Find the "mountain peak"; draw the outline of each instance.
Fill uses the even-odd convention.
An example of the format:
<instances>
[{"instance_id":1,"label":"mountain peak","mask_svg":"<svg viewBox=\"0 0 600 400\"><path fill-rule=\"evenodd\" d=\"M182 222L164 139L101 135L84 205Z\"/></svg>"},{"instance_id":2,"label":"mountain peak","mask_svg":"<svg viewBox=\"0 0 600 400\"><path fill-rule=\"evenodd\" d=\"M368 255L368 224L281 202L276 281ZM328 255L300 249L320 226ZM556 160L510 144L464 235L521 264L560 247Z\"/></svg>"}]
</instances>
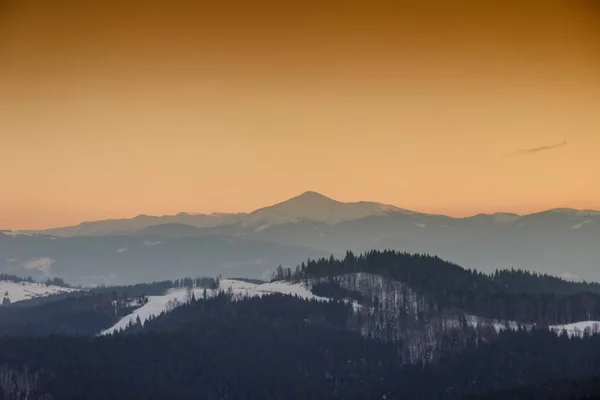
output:
<instances>
[{"instance_id":1,"label":"mountain peak","mask_svg":"<svg viewBox=\"0 0 600 400\"><path fill-rule=\"evenodd\" d=\"M397 212L404 211L395 207L373 202L341 202L333 199L314 191L308 191L299 195L279 203L255 211L250 214L250 218L244 223L247 225L257 225L261 228L286 223L292 223L304 220L333 224L344 221L364 218L369 216L382 215L392 212Z\"/></svg>"},{"instance_id":2,"label":"mountain peak","mask_svg":"<svg viewBox=\"0 0 600 400\"><path fill-rule=\"evenodd\" d=\"M309 202L307 203L316 202L329 202L338 203L336 200L314 191L307 191L279 204L282 204L288 202Z\"/></svg>"}]
</instances>

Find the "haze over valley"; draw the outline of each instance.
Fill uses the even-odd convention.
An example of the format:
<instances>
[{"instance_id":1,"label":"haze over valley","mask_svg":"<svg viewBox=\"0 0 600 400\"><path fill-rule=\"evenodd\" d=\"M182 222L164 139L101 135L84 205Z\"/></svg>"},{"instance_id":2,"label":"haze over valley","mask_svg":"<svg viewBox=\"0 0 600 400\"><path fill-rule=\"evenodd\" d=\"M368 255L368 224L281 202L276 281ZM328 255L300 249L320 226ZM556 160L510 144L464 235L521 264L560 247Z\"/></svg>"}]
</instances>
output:
<instances>
[{"instance_id":1,"label":"haze over valley","mask_svg":"<svg viewBox=\"0 0 600 400\"><path fill-rule=\"evenodd\" d=\"M514 268L556 275L571 280L600 280L598 265L600 249L596 244L600 235L600 212L591 210L554 209L527 215L505 213L483 214L462 218L421 213L374 202L343 203L315 192L306 192L291 199L247 213L196 214L182 213L170 216L140 216L130 219L96 221L41 231L20 231L0 233L1 272L33 276L44 279L55 276L68 277L69 282L81 284L119 284L172 278L177 276L218 275L268 279L278 265L292 267L307 259L343 255L348 250L359 253L374 249L390 249L414 253L434 254L465 267L488 273L499 269Z\"/></svg>"}]
</instances>

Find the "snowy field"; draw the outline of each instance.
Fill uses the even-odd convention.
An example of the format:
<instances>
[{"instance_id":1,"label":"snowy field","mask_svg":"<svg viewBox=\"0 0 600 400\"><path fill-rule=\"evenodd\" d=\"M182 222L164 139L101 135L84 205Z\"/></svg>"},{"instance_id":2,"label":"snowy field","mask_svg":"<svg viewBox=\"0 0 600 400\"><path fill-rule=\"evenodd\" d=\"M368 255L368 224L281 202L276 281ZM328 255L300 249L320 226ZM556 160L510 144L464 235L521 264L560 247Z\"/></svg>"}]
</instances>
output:
<instances>
[{"instance_id":1,"label":"snowy field","mask_svg":"<svg viewBox=\"0 0 600 400\"><path fill-rule=\"evenodd\" d=\"M558 334L562 333L565 330L569 337L577 336L583 336L586 330L591 334L596 333L600 333L600 321L595 321L583 321L569 324L549 326L550 330ZM493 326L497 332L508 328L514 330L518 329L519 325L517 322L511 321L488 320L474 316L469 315L467 318L467 323L471 326L475 327L484 325ZM533 325L531 324L522 324L520 325L527 329L531 329Z\"/></svg>"},{"instance_id":2,"label":"snowy field","mask_svg":"<svg viewBox=\"0 0 600 400\"><path fill-rule=\"evenodd\" d=\"M20 282L0 281L0 300L6 297L13 303L20 301L34 298L47 296L60 293L76 291L78 289L73 289L56 286L46 286L45 284L26 282Z\"/></svg>"},{"instance_id":3,"label":"snowy field","mask_svg":"<svg viewBox=\"0 0 600 400\"><path fill-rule=\"evenodd\" d=\"M600 321L582 321L580 322L563 325L550 326L551 330L559 334L564 331L571 337L576 336L583 336L587 329L590 334L595 333L600 333Z\"/></svg>"},{"instance_id":4,"label":"snowy field","mask_svg":"<svg viewBox=\"0 0 600 400\"><path fill-rule=\"evenodd\" d=\"M231 289L232 295L240 297L254 297L278 293L295 296L305 299L314 299L324 301L329 301L328 298L313 295L308 288L301 284L295 284L284 282L276 282L260 284L260 285L237 280L224 279L220 281L220 290L227 292ZM186 301L188 294L186 289L173 289L161 296L148 296L148 303L124 317L112 327L100 333L100 335L110 334L126 328L130 322L135 322L139 316L142 324L153 315L157 316L171 308ZM202 298L204 291L203 287L191 290L196 298ZM214 290L206 290L208 296L213 296L218 292Z\"/></svg>"}]
</instances>

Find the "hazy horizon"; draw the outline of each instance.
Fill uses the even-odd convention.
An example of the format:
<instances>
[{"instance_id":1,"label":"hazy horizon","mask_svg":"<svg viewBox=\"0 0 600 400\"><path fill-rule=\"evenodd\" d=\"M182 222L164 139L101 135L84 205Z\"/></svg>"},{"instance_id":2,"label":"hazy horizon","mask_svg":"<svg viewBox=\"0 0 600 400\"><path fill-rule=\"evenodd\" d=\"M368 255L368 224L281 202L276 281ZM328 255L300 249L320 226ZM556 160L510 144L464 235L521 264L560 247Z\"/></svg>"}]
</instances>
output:
<instances>
[{"instance_id":1,"label":"hazy horizon","mask_svg":"<svg viewBox=\"0 0 600 400\"><path fill-rule=\"evenodd\" d=\"M240 214L249 214L260 209L279 204L292 199L296 197L300 197L308 193L315 193L341 203L355 203L359 202L374 203L378 203L383 205L392 206L410 211L431 215L442 215L454 218L467 218L479 215L510 214L521 216L553 210L566 209L571 209L579 211L589 211L600 212L600 210L592 209L575 209L568 207L560 207L549 209L544 209L534 210L528 213L518 213L501 210L487 213L478 213L462 215L452 215L440 213L428 213L413 209L407 209L399 205L382 203L375 200L370 200L348 201L348 202L333 198L326 194L313 191L305 191L289 198L283 199L277 202L266 204L258 208L245 211L232 211L228 212L218 211L207 212L203 213L185 210L169 214L135 214L114 218L109 216L101 219L80 221L69 225L42 227L37 229L33 228L22 229L6 228L0 226L0 230L25 231L37 231L55 228L59 228L78 225L87 222L93 222L105 220L125 220L143 216L152 216L156 217L173 216L178 214L199 215Z\"/></svg>"},{"instance_id":2,"label":"hazy horizon","mask_svg":"<svg viewBox=\"0 0 600 400\"><path fill-rule=\"evenodd\" d=\"M180 213L246 212L290 198L308 189L345 202L369 200L417 211L460 217L482 213L507 212L522 214L554 208L600 209L600 134L600 36L598 7L591 0L484 3L438 1L424 5L382 1L224 2L99 2L11 0L0 3L0 147L2 151L0 229L42 229L110 218Z\"/></svg>"}]
</instances>

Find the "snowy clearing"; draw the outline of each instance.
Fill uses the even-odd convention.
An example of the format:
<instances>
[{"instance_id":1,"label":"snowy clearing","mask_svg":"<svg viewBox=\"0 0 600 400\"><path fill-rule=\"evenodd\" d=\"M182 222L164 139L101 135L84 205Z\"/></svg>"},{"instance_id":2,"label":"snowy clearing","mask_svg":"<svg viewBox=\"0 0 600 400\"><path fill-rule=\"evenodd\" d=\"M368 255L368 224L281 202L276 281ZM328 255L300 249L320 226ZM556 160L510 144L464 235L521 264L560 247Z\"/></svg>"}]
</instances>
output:
<instances>
[{"instance_id":1,"label":"snowy clearing","mask_svg":"<svg viewBox=\"0 0 600 400\"><path fill-rule=\"evenodd\" d=\"M596 333L600 333L600 321L583 321L569 324L550 326L549 329L559 334L565 330L569 337L578 336L583 336L587 329L589 334Z\"/></svg>"},{"instance_id":2,"label":"snowy clearing","mask_svg":"<svg viewBox=\"0 0 600 400\"><path fill-rule=\"evenodd\" d=\"M7 297L10 301L12 303L29 299L47 296L60 293L77 291L77 289L66 288L62 287L30 282L22 282L0 281L0 297L3 298Z\"/></svg>"}]
</instances>

